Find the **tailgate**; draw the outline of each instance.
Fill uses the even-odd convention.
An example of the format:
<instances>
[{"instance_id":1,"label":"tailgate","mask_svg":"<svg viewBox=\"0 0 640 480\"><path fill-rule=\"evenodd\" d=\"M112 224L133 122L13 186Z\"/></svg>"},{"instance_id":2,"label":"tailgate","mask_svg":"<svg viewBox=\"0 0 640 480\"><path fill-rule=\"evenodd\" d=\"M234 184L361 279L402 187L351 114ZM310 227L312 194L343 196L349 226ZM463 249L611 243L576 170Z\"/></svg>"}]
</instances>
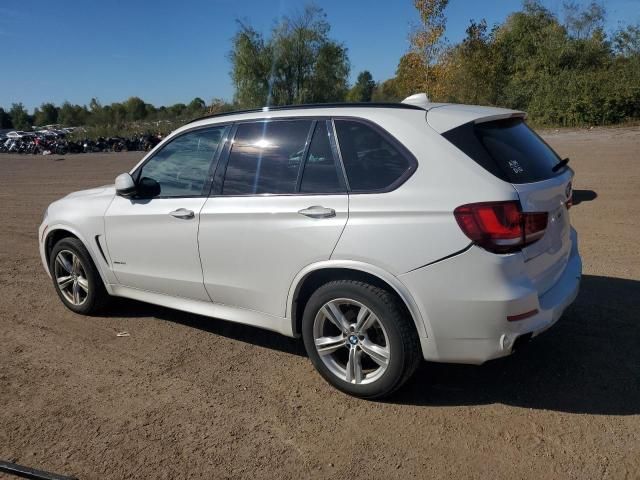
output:
<instances>
[{"instance_id":1,"label":"tailgate","mask_svg":"<svg viewBox=\"0 0 640 480\"><path fill-rule=\"evenodd\" d=\"M541 296L558 280L565 268L571 251L570 224L566 201L570 198L573 172L547 144L525 124L524 119L515 113L508 117L496 118L492 111L490 114L447 130L442 135L466 154L472 160L496 177L511 184L518 194L523 212L547 212L548 218L543 237L522 249L525 260L525 271ZM447 118L440 114L440 122ZM439 120L434 113L433 121ZM436 108L434 112L445 110Z\"/></svg>"},{"instance_id":2,"label":"tailgate","mask_svg":"<svg viewBox=\"0 0 640 480\"><path fill-rule=\"evenodd\" d=\"M525 258L525 271L537 290L539 295L543 294L554 285L565 269L571 251L570 226L569 212L567 208L567 201L571 195L571 183L574 172L567 168L563 174L540 182L512 185L518 194L524 212L548 212L547 227L543 237L536 242L526 247L522 251Z\"/></svg>"}]
</instances>

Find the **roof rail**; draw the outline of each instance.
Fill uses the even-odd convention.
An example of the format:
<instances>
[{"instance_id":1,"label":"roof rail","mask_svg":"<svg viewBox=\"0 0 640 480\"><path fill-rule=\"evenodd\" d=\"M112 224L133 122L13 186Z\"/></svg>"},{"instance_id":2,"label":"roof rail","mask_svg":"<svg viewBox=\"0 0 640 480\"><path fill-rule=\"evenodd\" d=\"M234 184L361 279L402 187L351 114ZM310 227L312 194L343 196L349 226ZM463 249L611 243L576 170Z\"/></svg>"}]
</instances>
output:
<instances>
[{"instance_id":1,"label":"roof rail","mask_svg":"<svg viewBox=\"0 0 640 480\"><path fill-rule=\"evenodd\" d=\"M419 110L426 110L420 106L404 103L382 102L344 102L342 103L323 103L303 104L279 106L265 107L253 109L241 110L205 115L194 119L185 124L188 124L207 119L239 114L291 110L309 109L332 108L351 108L355 107L374 108L389 108Z\"/></svg>"}]
</instances>

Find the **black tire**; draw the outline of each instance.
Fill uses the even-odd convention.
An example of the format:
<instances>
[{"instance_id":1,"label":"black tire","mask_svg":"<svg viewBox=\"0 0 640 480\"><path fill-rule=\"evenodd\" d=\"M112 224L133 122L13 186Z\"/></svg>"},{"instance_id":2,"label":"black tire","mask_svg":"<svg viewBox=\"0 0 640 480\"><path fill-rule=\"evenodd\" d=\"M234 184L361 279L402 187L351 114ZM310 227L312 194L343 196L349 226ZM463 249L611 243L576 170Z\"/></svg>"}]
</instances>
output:
<instances>
[{"instance_id":1,"label":"black tire","mask_svg":"<svg viewBox=\"0 0 640 480\"><path fill-rule=\"evenodd\" d=\"M57 242L54 246L51 253L49 263L49 268L54 286L55 290L63 304L73 312L85 315L89 315L97 313L104 309L107 305L110 298L106 290L98 272L87 250L80 240L72 237L68 237ZM88 291L80 304L76 305L69 300L62 291L56 278L56 260L60 252L70 252L76 255L88 284Z\"/></svg>"},{"instance_id":2,"label":"black tire","mask_svg":"<svg viewBox=\"0 0 640 480\"><path fill-rule=\"evenodd\" d=\"M351 280L336 280L323 285L312 294L305 307L302 323L302 334L307 353L315 367L325 380L338 389L353 396L370 399L380 398L390 395L403 385L414 373L422 358L418 335L412 319L406 309L395 295L384 289L363 282ZM316 349L314 337L314 323L322 307L329 302L337 299L350 299L358 302L374 313L386 333L389 354L386 368L381 375L370 383L358 384L349 382L334 373L325 363ZM356 346L348 346L343 347L348 351ZM348 309L345 315L350 315Z\"/></svg>"}]
</instances>

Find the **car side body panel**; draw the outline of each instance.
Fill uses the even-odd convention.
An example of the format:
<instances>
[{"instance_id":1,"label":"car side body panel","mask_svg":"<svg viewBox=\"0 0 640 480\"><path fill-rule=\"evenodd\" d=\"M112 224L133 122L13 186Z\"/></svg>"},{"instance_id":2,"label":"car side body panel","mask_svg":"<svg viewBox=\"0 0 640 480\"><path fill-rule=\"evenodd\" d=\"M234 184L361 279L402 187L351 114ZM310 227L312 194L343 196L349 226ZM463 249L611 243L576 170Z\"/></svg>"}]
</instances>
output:
<instances>
[{"instance_id":1,"label":"car side body panel","mask_svg":"<svg viewBox=\"0 0 640 480\"><path fill-rule=\"evenodd\" d=\"M186 198L160 198L149 201L116 197L107 210L104 218L107 243L112 260L112 269L117 279L117 283L124 286L192 299L206 301L210 300L204 287L198 247L199 212L206 201L206 197ZM176 218L170 213L180 209L186 209L194 214L191 218Z\"/></svg>"},{"instance_id":2,"label":"car side body panel","mask_svg":"<svg viewBox=\"0 0 640 480\"><path fill-rule=\"evenodd\" d=\"M346 194L336 195L283 196L212 197L208 199L202 211L199 233L199 245L205 286L213 302L258 311L284 318L286 309L287 293L296 273L309 264L329 259L347 222L348 208L348 198ZM297 212L316 205L335 210L335 215L329 218L309 218Z\"/></svg>"},{"instance_id":3,"label":"car side body panel","mask_svg":"<svg viewBox=\"0 0 640 480\"><path fill-rule=\"evenodd\" d=\"M493 177L476 164L467 160L464 154L454 147L426 124L424 112L411 111L398 118L372 118L406 147L415 156L419 165L416 171L400 188L386 193L350 194L349 221L332 257L333 260L354 260L379 266L395 276L434 262L466 248L470 242L459 227L452 213L461 204L491 200L517 200L517 194L511 185Z\"/></svg>"}]
</instances>

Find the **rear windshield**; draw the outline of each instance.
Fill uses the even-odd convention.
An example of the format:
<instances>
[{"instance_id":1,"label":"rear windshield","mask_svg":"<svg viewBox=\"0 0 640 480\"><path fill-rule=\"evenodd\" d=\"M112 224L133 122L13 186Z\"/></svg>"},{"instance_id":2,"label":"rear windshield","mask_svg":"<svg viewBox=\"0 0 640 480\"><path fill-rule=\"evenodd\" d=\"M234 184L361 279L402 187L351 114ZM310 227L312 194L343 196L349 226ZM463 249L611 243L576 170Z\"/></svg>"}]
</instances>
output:
<instances>
[{"instance_id":1,"label":"rear windshield","mask_svg":"<svg viewBox=\"0 0 640 480\"><path fill-rule=\"evenodd\" d=\"M445 132L443 136L479 164L494 175L503 180L514 184L535 182L548 179L562 172L561 168L557 173L551 170L560 160L559 156L534 132L519 118L506 119L476 124L468 123Z\"/></svg>"}]
</instances>

